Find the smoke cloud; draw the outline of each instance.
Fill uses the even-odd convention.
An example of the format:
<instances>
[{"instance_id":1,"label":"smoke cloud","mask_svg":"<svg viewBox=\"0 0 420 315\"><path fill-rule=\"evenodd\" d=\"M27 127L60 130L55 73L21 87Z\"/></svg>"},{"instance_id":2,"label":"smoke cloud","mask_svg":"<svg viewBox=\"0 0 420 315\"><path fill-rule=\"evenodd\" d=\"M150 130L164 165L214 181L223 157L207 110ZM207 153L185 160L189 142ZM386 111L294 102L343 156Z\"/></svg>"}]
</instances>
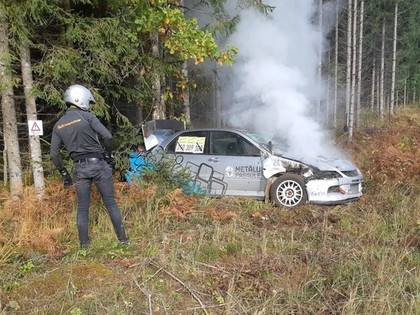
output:
<instances>
[{"instance_id":1,"label":"smoke cloud","mask_svg":"<svg viewBox=\"0 0 420 315\"><path fill-rule=\"evenodd\" d=\"M235 33L228 39L228 43L236 46L239 50L236 63L229 71L222 86L223 104L229 104L224 113L225 122L235 127L255 130L272 136L277 135L288 139L291 153L304 157L309 156L331 154L333 149L328 143L328 134L317 121L318 99L323 99L324 88L317 75L321 41L321 35L318 26L314 25L318 1L304 0L270 0L263 2L275 7L274 11L267 16L253 10L248 10L241 14L241 21Z\"/></svg>"}]
</instances>

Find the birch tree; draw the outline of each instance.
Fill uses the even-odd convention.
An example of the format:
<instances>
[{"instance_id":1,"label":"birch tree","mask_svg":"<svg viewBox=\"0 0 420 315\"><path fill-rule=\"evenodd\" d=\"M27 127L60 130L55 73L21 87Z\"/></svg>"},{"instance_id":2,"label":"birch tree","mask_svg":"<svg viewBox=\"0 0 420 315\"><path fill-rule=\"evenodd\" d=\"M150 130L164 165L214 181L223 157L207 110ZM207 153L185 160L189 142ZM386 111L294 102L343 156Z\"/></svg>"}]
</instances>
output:
<instances>
[{"instance_id":1,"label":"birch tree","mask_svg":"<svg viewBox=\"0 0 420 315\"><path fill-rule=\"evenodd\" d=\"M384 90L385 84L385 42L386 38L385 35L386 31L386 27L385 18L383 18L382 27L381 58L380 76L379 85L380 89L379 94L379 114L381 119L385 118L384 117L385 105L385 94Z\"/></svg>"},{"instance_id":2,"label":"birch tree","mask_svg":"<svg viewBox=\"0 0 420 315\"><path fill-rule=\"evenodd\" d=\"M5 5L0 1L0 80L1 102L3 122L3 126L5 150L7 153L7 159L8 171L10 182L10 196L12 200L19 200L23 194L23 186L21 161L18 137L16 111L14 97L12 72L10 58L8 23Z\"/></svg>"},{"instance_id":3,"label":"birch tree","mask_svg":"<svg viewBox=\"0 0 420 315\"><path fill-rule=\"evenodd\" d=\"M186 60L182 62L181 69L181 73L182 73L185 84L184 83L183 89L181 89L183 104L185 120L186 123L189 124L191 120L190 98L190 92L189 94L190 88L188 82L189 74L188 67L188 63ZM180 0L180 7L185 8L185 5L184 0ZM184 10L184 15L185 13L185 9Z\"/></svg>"},{"instance_id":4,"label":"birch tree","mask_svg":"<svg viewBox=\"0 0 420 315\"><path fill-rule=\"evenodd\" d=\"M359 51L357 79L357 86L356 109L356 126L360 126L361 114L361 104L362 82L362 74L363 52L363 42L364 20L364 0L361 0L360 14L359 35Z\"/></svg>"},{"instance_id":5,"label":"birch tree","mask_svg":"<svg viewBox=\"0 0 420 315\"><path fill-rule=\"evenodd\" d=\"M23 1L16 4L10 11L10 15L13 16L14 30L13 34L19 55L24 96L25 101L26 115L28 121L38 120L36 102L33 90L33 75L31 57L31 43L30 38L36 31L35 25L45 25L45 17L54 12L53 6L43 5L43 3L31 1ZM44 177L41 145L39 136L29 136L30 161L36 195L43 197L45 186L45 181Z\"/></svg>"},{"instance_id":6,"label":"birch tree","mask_svg":"<svg viewBox=\"0 0 420 315\"><path fill-rule=\"evenodd\" d=\"M390 114L394 116L395 98L396 74L396 70L397 48L397 41L398 19L398 2L395 3L394 24L394 31L393 42L392 63L392 73L391 86L390 107Z\"/></svg>"},{"instance_id":7,"label":"birch tree","mask_svg":"<svg viewBox=\"0 0 420 315\"><path fill-rule=\"evenodd\" d=\"M20 57L22 73L22 81L24 90L27 118L29 120L37 120L37 112L35 99L32 93L33 85L33 81L30 50L27 42L23 41L20 44ZM35 189L38 196L43 196L45 185L42 161L42 151L39 136L29 136L29 143L30 149L32 170Z\"/></svg>"},{"instance_id":8,"label":"birch tree","mask_svg":"<svg viewBox=\"0 0 420 315\"><path fill-rule=\"evenodd\" d=\"M375 98L376 92L375 94L376 88L376 59L373 59L372 71L371 78L371 83L372 81L371 88L371 108L372 112L375 107Z\"/></svg>"},{"instance_id":9,"label":"birch tree","mask_svg":"<svg viewBox=\"0 0 420 315\"><path fill-rule=\"evenodd\" d=\"M153 97L152 102L152 107L153 111L152 114L152 118L155 120L166 119L166 110L164 100L162 96L162 76L160 71L156 68L152 70L152 93ZM156 64L158 64L158 62L161 58L161 51L159 37L157 31L151 31L151 52L152 56L155 60Z\"/></svg>"},{"instance_id":10,"label":"birch tree","mask_svg":"<svg viewBox=\"0 0 420 315\"><path fill-rule=\"evenodd\" d=\"M353 0L348 0L347 15L347 54L346 77L346 101L345 122L346 128L349 128L349 122L350 116L349 118L350 106L351 90L352 62L351 64L352 56L352 31L353 9Z\"/></svg>"},{"instance_id":11,"label":"birch tree","mask_svg":"<svg viewBox=\"0 0 420 315\"><path fill-rule=\"evenodd\" d=\"M337 120L338 98L338 59L339 53L338 55L339 43L339 3L337 0L336 5L335 12L336 16L335 35L335 47L334 56L335 54L334 63L334 97L333 116L333 127L337 129Z\"/></svg>"},{"instance_id":12,"label":"birch tree","mask_svg":"<svg viewBox=\"0 0 420 315\"><path fill-rule=\"evenodd\" d=\"M321 89L322 73L322 69L323 47L323 0L318 0L318 13L319 17L318 18L319 38L318 65L317 70L318 84L318 88L317 107L318 114L320 117L321 109ZM326 117L328 120L328 109L326 112Z\"/></svg>"},{"instance_id":13,"label":"birch tree","mask_svg":"<svg viewBox=\"0 0 420 315\"><path fill-rule=\"evenodd\" d=\"M353 20L352 24L353 28L352 33L352 43L353 43L351 51L352 58L351 63L351 85L349 115L348 113L349 119L349 132L348 136L351 141L353 137L354 127L354 121L355 115L354 111L355 107L355 95L356 91L355 87L356 81L356 73L357 51L357 12L358 0L354 0L353 5Z\"/></svg>"}]
</instances>

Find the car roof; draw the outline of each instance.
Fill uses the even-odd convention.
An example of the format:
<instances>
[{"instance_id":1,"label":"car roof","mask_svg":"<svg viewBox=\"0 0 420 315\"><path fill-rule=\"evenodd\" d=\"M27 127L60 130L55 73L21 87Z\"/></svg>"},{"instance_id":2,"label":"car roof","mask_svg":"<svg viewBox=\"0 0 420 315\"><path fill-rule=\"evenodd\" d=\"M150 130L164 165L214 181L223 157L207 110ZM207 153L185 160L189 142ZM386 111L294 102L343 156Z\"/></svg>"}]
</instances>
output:
<instances>
[{"instance_id":1,"label":"car roof","mask_svg":"<svg viewBox=\"0 0 420 315\"><path fill-rule=\"evenodd\" d=\"M194 132L198 132L203 131L201 132L220 131L225 131L237 133L242 135L243 136L247 136L247 134L251 131L242 129L227 127L219 128L213 127L209 127L211 128L195 128L187 129L175 132L170 134L165 134L167 135L163 137L161 133L159 137L159 143L156 145L165 145L173 139L178 136L184 133ZM154 132L158 133L159 134L160 133L159 129L157 129L151 133L152 137Z\"/></svg>"},{"instance_id":2,"label":"car roof","mask_svg":"<svg viewBox=\"0 0 420 315\"><path fill-rule=\"evenodd\" d=\"M217 128L211 127L213 128L193 128L175 132L174 134L170 135L171 138L175 138L174 137L184 133L195 132L202 132L221 131L232 132L247 136L246 135L251 132L248 130L233 128L224 127L222 128Z\"/></svg>"},{"instance_id":3,"label":"car roof","mask_svg":"<svg viewBox=\"0 0 420 315\"><path fill-rule=\"evenodd\" d=\"M230 127L223 127L221 128L212 127L208 128L194 128L188 129L181 131L176 132L179 133L199 131L231 131L235 132L246 133L244 134L251 132L248 130L242 129Z\"/></svg>"}]
</instances>

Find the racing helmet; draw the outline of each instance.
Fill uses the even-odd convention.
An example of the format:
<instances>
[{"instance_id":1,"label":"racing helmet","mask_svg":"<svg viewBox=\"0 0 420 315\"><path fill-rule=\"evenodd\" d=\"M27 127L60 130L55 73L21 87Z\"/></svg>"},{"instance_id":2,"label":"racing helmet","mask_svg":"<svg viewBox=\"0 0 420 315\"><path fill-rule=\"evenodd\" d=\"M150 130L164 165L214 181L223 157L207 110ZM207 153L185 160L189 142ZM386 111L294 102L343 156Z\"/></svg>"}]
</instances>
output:
<instances>
[{"instance_id":1,"label":"racing helmet","mask_svg":"<svg viewBox=\"0 0 420 315\"><path fill-rule=\"evenodd\" d=\"M66 104L72 104L85 111L89 111L90 105L95 103L96 102L93 96L89 90L85 87L81 85L77 84L69 86L64 94L64 99Z\"/></svg>"}]
</instances>

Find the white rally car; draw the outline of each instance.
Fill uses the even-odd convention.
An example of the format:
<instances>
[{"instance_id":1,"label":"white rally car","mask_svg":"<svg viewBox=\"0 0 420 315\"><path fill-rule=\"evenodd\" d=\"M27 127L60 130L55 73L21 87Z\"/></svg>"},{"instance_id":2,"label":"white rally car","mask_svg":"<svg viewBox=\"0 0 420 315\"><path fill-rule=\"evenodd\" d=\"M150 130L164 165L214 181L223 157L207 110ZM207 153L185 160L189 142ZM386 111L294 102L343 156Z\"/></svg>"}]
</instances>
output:
<instances>
[{"instance_id":1,"label":"white rally car","mask_svg":"<svg viewBox=\"0 0 420 315\"><path fill-rule=\"evenodd\" d=\"M225 195L247 197L270 200L279 206L294 207L306 203L332 205L358 200L362 195L363 176L357 167L349 160L336 158L330 158L319 156L311 158L294 158L288 155L280 141L276 142L256 133L235 129L218 129L196 129L184 130L173 133L167 132L151 134L147 140L154 139L154 148L150 150L152 155L163 152L167 155L174 157L173 162L188 169L191 174L194 187L199 187L200 191L210 195L219 196Z\"/></svg>"}]
</instances>

